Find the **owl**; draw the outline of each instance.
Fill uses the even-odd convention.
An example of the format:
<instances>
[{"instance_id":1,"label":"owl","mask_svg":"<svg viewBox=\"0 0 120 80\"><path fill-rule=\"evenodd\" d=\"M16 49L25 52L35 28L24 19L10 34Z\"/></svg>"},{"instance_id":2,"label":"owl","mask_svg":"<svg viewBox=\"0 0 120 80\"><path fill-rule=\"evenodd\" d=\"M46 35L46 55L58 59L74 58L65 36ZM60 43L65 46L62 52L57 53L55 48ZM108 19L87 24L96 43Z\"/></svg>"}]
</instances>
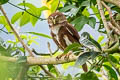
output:
<instances>
[{"instance_id":1,"label":"owl","mask_svg":"<svg viewBox=\"0 0 120 80\"><path fill-rule=\"evenodd\" d=\"M53 39L53 40L60 49L64 51L65 48L71 44L76 42L79 43L81 43L79 41L80 37L76 29L69 23L64 15L65 14L63 14L59 12L56 12L52 14L48 17L48 22L51 33L51 35ZM87 72L88 70L87 71L87 67L86 63L82 65L84 71Z\"/></svg>"}]
</instances>

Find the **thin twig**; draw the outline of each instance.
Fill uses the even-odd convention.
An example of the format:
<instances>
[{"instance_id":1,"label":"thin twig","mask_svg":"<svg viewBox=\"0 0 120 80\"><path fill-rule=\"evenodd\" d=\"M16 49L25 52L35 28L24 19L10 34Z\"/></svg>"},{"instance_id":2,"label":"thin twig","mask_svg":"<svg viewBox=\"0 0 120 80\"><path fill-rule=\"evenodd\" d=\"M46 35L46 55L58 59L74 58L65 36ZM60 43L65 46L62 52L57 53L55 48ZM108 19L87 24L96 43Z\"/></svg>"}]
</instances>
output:
<instances>
[{"instance_id":1,"label":"thin twig","mask_svg":"<svg viewBox=\"0 0 120 80\"><path fill-rule=\"evenodd\" d=\"M46 70L44 66L40 65L39 65L45 73L52 77L53 78L57 78L55 76L51 74L48 70Z\"/></svg>"},{"instance_id":2,"label":"thin twig","mask_svg":"<svg viewBox=\"0 0 120 80\"><path fill-rule=\"evenodd\" d=\"M60 3L60 0L59 1L57 7L55 11L56 12L59 7Z\"/></svg>"},{"instance_id":3,"label":"thin twig","mask_svg":"<svg viewBox=\"0 0 120 80\"><path fill-rule=\"evenodd\" d=\"M111 21L112 24L117 28L119 29L117 30L120 30L120 26L117 24L112 15L112 12L109 6L108 6L102 1L101 0L102 5L106 8L109 13L109 17Z\"/></svg>"},{"instance_id":4,"label":"thin twig","mask_svg":"<svg viewBox=\"0 0 120 80\"><path fill-rule=\"evenodd\" d=\"M107 24L107 23L104 13L103 8L102 10L101 0L97 0L98 8L99 9L102 20L107 33L107 36L109 34L110 30Z\"/></svg>"},{"instance_id":5,"label":"thin twig","mask_svg":"<svg viewBox=\"0 0 120 80\"><path fill-rule=\"evenodd\" d=\"M8 2L9 4L17 8L22 10L35 17L41 20L46 20L48 19L41 18L31 13L25 9L22 8L15 5L10 2Z\"/></svg>"},{"instance_id":6,"label":"thin twig","mask_svg":"<svg viewBox=\"0 0 120 80\"><path fill-rule=\"evenodd\" d=\"M52 58L52 51L50 47L50 43L48 41L47 45L48 43L48 48L51 55ZM56 71L57 75L60 75L60 73L56 66L54 65L53 65Z\"/></svg>"},{"instance_id":7,"label":"thin twig","mask_svg":"<svg viewBox=\"0 0 120 80\"><path fill-rule=\"evenodd\" d=\"M34 49L32 49L32 53L33 51L36 55L45 56L50 56L50 53L39 53ZM51 54L54 55L57 51L58 53L59 48L57 46L57 49Z\"/></svg>"},{"instance_id":8,"label":"thin twig","mask_svg":"<svg viewBox=\"0 0 120 80\"><path fill-rule=\"evenodd\" d=\"M115 27L109 22L108 23L109 27L117 34L120 35L120 30L119 30Z\"/></svg>"}]
</instances>

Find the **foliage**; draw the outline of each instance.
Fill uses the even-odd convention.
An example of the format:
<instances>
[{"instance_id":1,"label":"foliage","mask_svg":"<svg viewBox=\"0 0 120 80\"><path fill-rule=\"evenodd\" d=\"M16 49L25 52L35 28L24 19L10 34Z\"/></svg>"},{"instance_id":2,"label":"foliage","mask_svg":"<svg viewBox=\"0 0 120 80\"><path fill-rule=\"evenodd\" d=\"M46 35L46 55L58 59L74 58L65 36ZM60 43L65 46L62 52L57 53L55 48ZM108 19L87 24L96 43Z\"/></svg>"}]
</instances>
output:
<instances>
[{"instance_id":1,"label":"foliage","mask_svg":"<svg viewBox=\"0 0 120 80\"><path fill-rule=\"evenodd\" d=\"M7 3L22 10L14 14L11 19L11 23L13 26L17 24L21 27L26 27L24 26L30 23L31 23L33 27L37 27L36 25L39 21L47 20L43 18L41 18L42 13L43 14L47 17L52 13L56 11L56 10L60 12L64 13L69 23L71 23L76 29L79 32L87 25L98 32L105 35L105 36L99 36L97 42L94 38L94 36L90 35L91 34L87 32L83 32L80 37L80 44L78 43L74 43L70 45L65 49L63 53L66 54L70 51L71 51L78 57L76 61L77 62L64 63L60 65L56 65L50 64L45 66L45 68L59 80L96 80L103 79L105 78L101 76L105 76L108 80L119 80L120 74L120 35L116 34L117 32L116 30L112 29L110 27L110 31L111 32L107 33L105 28L101 17L100 10L98 9L97 0L47 0L43 0L43 5L40 7L38 7L32 3L30 3L24 0L20 3L17 5L12 4L9 0L0 0L0 4L2 5ZM21 79L26 80L38 80L36 79L45 80L57 80L45 74L42 69L39 65L27 65L26 63L28 54L25 49L20 43L18 39L19 38L14 37L14 40L5 40L0 37L0 56L13 57L17 57L18 59L16 63L1 61L0 59L0 79L3 80L15 80L18 76L21 71L22 68L27 70L23 70L23 75ZM40 38L38 37L43 37L48 39L52 39L50 36L41 32L30 32L29 30L22 33L16 30L19 34L21 39L25 42L25 45L30 46L34 43L37 45L39 45L38 41L36 39ZM118 28L118 32L119 32L120 28L117 27L116 26L117 23L120 27L120 9L115 5L108 3L106 3L109 8L114 12L112 18L115 22L116 23L112 23L110 15L109 11L104 7L103 6L103 10L105 14L105 18L107 22L111 22L113 25L115 29ZM9 37L10 35L14 36L14 35L5 17L1 13L0 16L0 24L4 26L4 27L0 29L0 32L5 32ZM77 71L77 70L81 70L81 66L85 63L89 64L88 65L89 71L85 73L84 73ZM76 72L75 73L75 74L70 73L66 75L62 74L69 71L66 70L72 67L73 69L77 68ZM62 72L60 68L62 67L64 69L63 73ZM105 37L106 36L107 36L107 41L104 41ZM58 51L54 56L58 53L62 53Z\"/></svg>"}]
</instances>

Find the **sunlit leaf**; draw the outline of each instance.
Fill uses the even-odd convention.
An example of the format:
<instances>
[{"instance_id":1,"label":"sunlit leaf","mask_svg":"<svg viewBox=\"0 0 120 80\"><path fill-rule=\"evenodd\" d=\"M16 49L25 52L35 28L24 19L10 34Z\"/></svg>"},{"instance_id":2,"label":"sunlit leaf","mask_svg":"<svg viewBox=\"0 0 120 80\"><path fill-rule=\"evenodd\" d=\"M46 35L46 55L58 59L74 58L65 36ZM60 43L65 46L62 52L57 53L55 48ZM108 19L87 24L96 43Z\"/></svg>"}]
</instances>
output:
<instances>
[{"instance_id":1,"label":"sunlit leaf","mask_svg":"<svg viewBox=\"0 0 120 80\"><path fill-rule=\"evenodd\" d=\"M93 11L95 15L96 14L97 17L100 21L101 18L99 13L98 15L99 11L95 6L91 6L91 7Z\"/></svg>"},{"instance_id":2,"label":"sunlit leaf","mask_svg":"<svg viewBox=\"0 0 120 80\"><path fill-rule=\"evenodd\" d=\"M101 43L101 42L104 38L104 36L99 36L97 42L100 43Z\"/></svg>"},{"instance_id":3,"label":"sunlit leaf","mask_svg":"<svg viewBox=\"0 0 120 80\"><path fill-rule=\"evenodd\" d=\"M22 3L18 4L20 6L24 6L29 8L34 11L35 11L35 10L37 7L30 3Z\"/></svg>"},{"instance_id":4,"label":"sunlit leaf","mask_svg":"<svg viewBox=\"0 0 120 80\"><path fill-rule=\"evenodd\" d=\"M90 15L90 14L87 9L86 7L82 12L82 15L89 17Z\"/></svg>"},{"instance_id":5,"label":"sunlit leaf","mask_svg":"<svg viewBox=\"0 0 120 80\"><path fill-rule=\"evenodd\" d=\"M11 23L14 24L17 20L21 18L22 14L22 12L16 12L18 13L14 14L11 20Z\"/></svg>"},{"instance_id":6,"label":"sunlit leaf","mask_svg":"<svg viewBox=\"0 0 120 80\"><path fill-rule=\"evenodd\" d=\"M20 26L24 26L26 24L30 21L30 15L28 13L24 12L23 15L20 20Z\"/></svg>"},{"instance_id":7,"label":"sunlit leaf","mask_svg":"<svg viewBox=\"0 0 120 80\"><path fill-rule=\"evenodd\" d=\"M25 32L27 33L35 35L40 36L51 39L53 38L47 35L42 33L32 32Z\"/></svg>"},{"instance_id":8,"label":"sunlit leaf","mask_svg":"<svg viewBox=\"0 0 120 80\"><path fill-rule=\"evenodd\" d=\"M109 80L115 79L113 80L118 80L117 73L113 70L115 69L111 69L113 68L107 65L103 65L107 71L109 76Z\"/></svg>"}]
</instances>

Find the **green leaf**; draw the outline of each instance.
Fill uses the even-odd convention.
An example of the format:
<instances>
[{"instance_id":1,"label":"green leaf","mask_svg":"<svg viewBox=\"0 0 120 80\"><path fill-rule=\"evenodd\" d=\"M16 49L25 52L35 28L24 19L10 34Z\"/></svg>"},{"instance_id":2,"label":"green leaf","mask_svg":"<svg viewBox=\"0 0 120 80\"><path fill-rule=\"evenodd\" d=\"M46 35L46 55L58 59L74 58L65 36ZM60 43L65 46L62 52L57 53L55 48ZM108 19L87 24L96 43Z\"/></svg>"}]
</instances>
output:
<instances>
[{"instance_id":1,"label":"green leaf","mask_svg":"<svg viewBox=\"0 0 120 80\"><path fill-rule=\"evenodd\" d=\"M88 23L93 29L95 28L96 20L94 17L90 17Z\"/></svg>"},{"instance_id":2,"label":"green leaf","mask_svg":"<svg viewBox=\"0 0 120 80\"><path fill-rule=\"evenodd\" d=\"M91 51L93 52L84 52L80 55L76 61L75 65L77 66L85 64L87 60L91 58L92 59L94 59L97 55L98 57L98 52Z\"/></svg>"},{"instance_id":3,"label":"green leaf","mask_svg":"<svg viewBox=\"0 0 120 80\"><path fill-rule=\"evenodd\" d=\"M81 74L80 79L81 80L99 80L97 76L94 72L89 72Z\"/></svg>"},{"instance_id":4,"label":"green leaf","mask_svg":"<svg viewBox=\"0 0 120 80\"><path fill-rule=\"evenodd\" d=\"M91 6L92 10L93 10L94 14L96 14L97 18L100 20L101 19L100 14L97 14L98 13L99 13L98 7L97 9L95 6Z\"/></svg>"},{"instance_id":5,"label":"green leaf","mask_svg":"<svg viewBox=\"0 0 120 80\"><path fill-rule=\"evenodd\" d=\"M15 63L21 64L22 63L26 63L27 61L27 57L25 56L19 56L17 62Z\"/></svg>"},{"instance_id":6,"label":"green leaf","mask_svg":"<svg viewBox=\"0 0 120 80\"><path fill-rule=\"evenodd\" d=\"M20 20L20 26L24 26L26 24L30 21L30 15L28 13L24 12Z\"/></svg>"},{"instance_id":7,"label":"green leaf","mask_svg":"<svg viewBox=\"0 0 120 80\"><path fill-rule=\"evenodd\" d=\"M82 15L89 17L90 15L90 14L87 9L86 7L82 12Z\"/></svg>"},{"instance_id":8,"label":"green leaf","mask_svg":"<svg viewBox=\"0 0 120 80\"><path fill-rule=\"evenodd\" d=\"M52 4L51 5L51 11L52 13L55 12L56 9L58 5L59 1L60 0L53 0Z\"/></svg>"},{"instance_id":9,"label":"green leaf","mask_svg":"<svg viewBox=\"0 0 120 80\"><path fill-rule=\"evenodd\" d=\"M49 8L45 6L41 6L43 7L39 8L39 11L49 10Z\"/></svg>"},{"instance_id":10,"label":"green leaf","mask_svg":"<svg viewBox=\"0 0 120 80\"><path fill-rule=\"evenodd\" d=\"M40 36L51 39L53 38L47 35L42 33L32 32L25 32L27 33L35 35Z\"/></svg>"},{"instance_id":11,"label":"green leaf","mask_svg":"<svg viewBox=\"0 0 120 80\"><path fill-rule=\"evenodd\" d=\"M63 80L73 80L71 75L69 74L66 76L65 76Z\"/></svg>"},{"instance_id":12,"label":"green leaf","mask_svg":"<svg viewBox=\"0 0 120 80\"><path fill-rule=\"evenodd\" d=\"M86 16L81 16L77 18L70 23L75 24L75 29L76 27L77 31L80 31L83 27L86 23L87 25L88 19Z\"/></svg>"},{"instance_id":13,"label":"green leaf","mask_svg":"<svg viewBox=\"0 0 120 80\"><path fill-rule=\"evenodd\" d=\"M109 76L109 80L114 80L112 79L117 80L118 80L117 73L113 70L115 69L111 69L113 68L107 65L103 65L107 71Z\"/></svg>"},{"instance_id":14,"label":"green leaf","mask_svg":"<svg viewBox=\"0 0 120 80\"><path fill-rule=\"evenodd\" d=\"M17 5L22 6L24 6L29 8L34 11L35 11L37 7L30 3L21 3Z\"/></svg>"},{"instance_id":15,"label":"green leaf","mask_svg":"<svg viewBox=\"0 0 120 80\"><path fill-rule=\"evenodd\" d=\"M64 54L65 54L72 50L72 51L77 49L82 46L78 43L74 43L70 45L66 48L65 47Z\"/></svg>"},{"instance_id":16,"label":"green leaf","mask_svg":"<svg viewBox=\"0 0 120 80\"><path fill-rule=\"evenodd\" d=\"M99 43L90 37L89 33L85 32L84 31L81 35L80 42L81 44L87 47L92 50L97 51L102 51L102 49Z\"/></svg>"},{"instance_id":17,"label":"green leaf","mask_svg":"<svg viewBox=\"0 0 120 80\"><path fill-rule=\"evenodd\" d=\"M90 1L83 1L81 5L79 6L88 6L86 7L90 6Z\"/></svg>"},{"instance_id":18,"label":"green leaf","mask_svg":"<svg viewBox=\"0 0 120 80\"><path fill-rule=\"evenodd\" d=\"M22 12L16 12L18 13L14 14L11 20L12 25L13 24L19 19L20 19L21 15L22 17Z\"/></svg>"},{"instance_id":19,"label":"green leaf","mask_svg":"<svg viewBox=\"0 0 120 80\"><path fill-rule=\"evenodd\" d=\"M2 24L6 26L7 24L7 22L4 16L0 16L0 24Z\"/></svg>"},{"instance_id":20,"label":"green leaf","mask_svg":"<svg viewBox=\"0 0 120 80\"><path fill-rule=\"evenodd\" d=\"M71 14L75 16L76 16L76 15L78 12L80 8L74 7L76 8L72 8L70 11Z\"/></svg>"},{"instance_id":21,"label":"green leaf","mask_svg":"<svg viewBox=\"0 0 120 80\"><path fill-rule=\"evenodd\" d=\"M101 42L104 38L104 36L99 36L98 40L97 41L98 43L102 43Z\"/></svg>"},{"instance_id":22,"label":"green leaf","mask_svg":"<svg viewBox=\"0 0 120 80\"><path fill-rule=\"evenodd\" d=\"M64 7L58 11L62 12L65 12L73 8L77 8L75 6L71 5Z\"/></svg>"},{"instance_id":23,"label":"green leaf","mask_svg":"<svg viewBox=\"0 0 120 80\"><path fill-rule=\"evenodd\" d=\"M9 0L0 0L0 5L3 4L7 3Z\"/></svg>"}]
</instances>

